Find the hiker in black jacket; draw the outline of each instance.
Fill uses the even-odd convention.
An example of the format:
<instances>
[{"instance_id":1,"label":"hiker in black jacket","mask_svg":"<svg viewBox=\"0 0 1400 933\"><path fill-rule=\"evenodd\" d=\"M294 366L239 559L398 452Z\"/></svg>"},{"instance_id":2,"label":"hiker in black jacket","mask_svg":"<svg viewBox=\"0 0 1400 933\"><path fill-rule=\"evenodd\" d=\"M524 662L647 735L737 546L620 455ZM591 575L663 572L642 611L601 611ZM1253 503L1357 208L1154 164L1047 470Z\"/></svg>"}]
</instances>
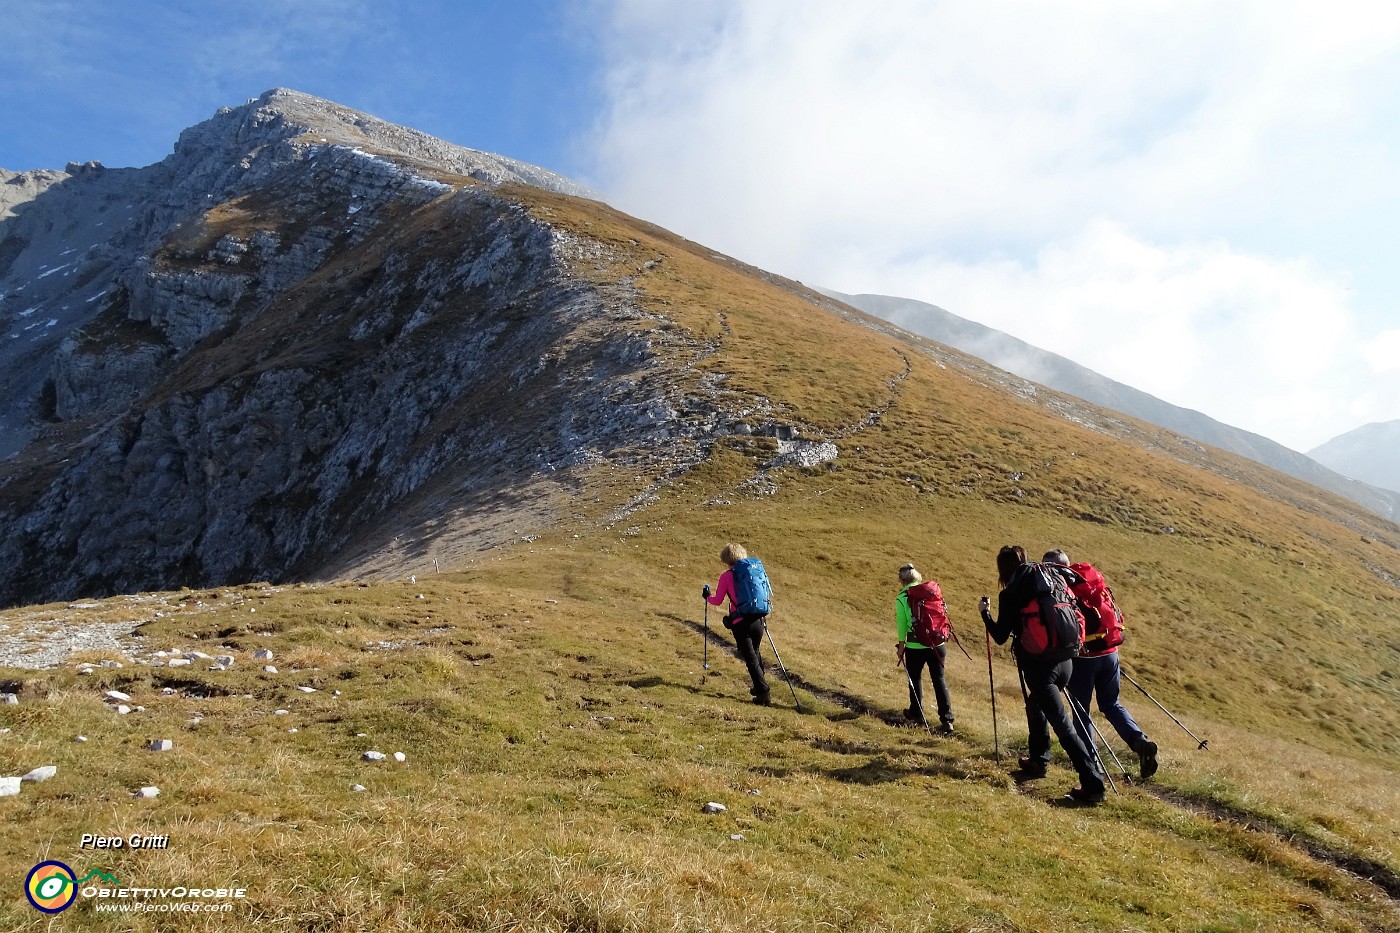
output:
<instances>
[{"instance_id":1,"label":"hiker in black jacket","mask_svg":"<svg viewBox=\"0 0 1400 933\"><path fill-rule=\"evenodd\" d=\"M1029 740L1028 754L1020 759L1019 777L1024 780L1044 777L1051 757L1050 728L1054 731L1080 777L1080 785L1069 792L1065 802L1082 805L1095 805L1102 801L1105 791L1104 781L1091 754L1071 722L1061 697L1061 690L1068 687L1073 670L1072 658L1078 651L1078 644L1038 654L1029 653L1022 644L1025 622L1025 610L1039 599L1040 565L1028 564L1021 546L1007 546L996 555L1001 587L996 618L991 617L989 597L983 596L979 606L987 631L998 644L1004 644L1009 637L1013 638L1013 648L1025 693Z\"/></svg>"}]
</instances>

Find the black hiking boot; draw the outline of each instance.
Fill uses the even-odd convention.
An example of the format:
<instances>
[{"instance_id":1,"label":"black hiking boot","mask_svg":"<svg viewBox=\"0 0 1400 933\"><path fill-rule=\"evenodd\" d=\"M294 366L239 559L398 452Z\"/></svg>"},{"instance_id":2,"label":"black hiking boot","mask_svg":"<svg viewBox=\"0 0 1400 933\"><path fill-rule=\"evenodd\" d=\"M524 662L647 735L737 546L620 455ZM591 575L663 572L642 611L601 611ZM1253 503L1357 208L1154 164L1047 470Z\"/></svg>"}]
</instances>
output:
<instances>
[{"instance_id":1,"label":"black hiking boot","mask_svg":"<svg viewBox=\"0 0 1400 933\"><path fill-rule=\"evenodd\" d=\"M917 709L910 708L903 711L902 716L907 721L916 723L921 722L922 717Z\"/></svg>"},{"instance_id":2,"label":"black hiking boot","mask_svg":"<svg viewBox=\"0 0 1400 933\"><path fill-rule=\"evenodd\" d=\"M1075 787L1062 798L1062 806L1081 807L1093 807L1102 803L1105 795L1103 791L1095 792L1087 791L1081 787Z\"/></svg>"},{"instance_id":3,"label":"black hiking boot","mask_svg":"<svg viewBox=\"0 0 1400 933\"><path fill-rule=\"evenodd\" d=\"M944 721L935 731L937 735L950 736L954 735L953 723Z\"/></svg>"},{"instance_id":4,"label":"black hiking boot","mask_svg":"<svg viewBox=\"0 0 1400 933\"><path fill-rule=\"evenodd\" d=\"M770 692L767 691L754 694L753 702L757 705L764 706L771 706Z\"/></svg>"},{"instance_id":5,"label":"black hiking boot","mask_svg":"<svg viewBox=\"0 0 1400 933\"><path fill-rule=\"evenodd\" d=\"M1047 765L1042 761L1026 756L1021 756L1018 760L1018 770L1012 774L1020 781L1033 780L1044 778L1047 772Z\"/></svg>"},{"instance_id":6,"label":"black hiking boot","mask_svg":"<svg viewBox=\"0 0 1400 933\"><path fill-rule=\"evenodd\" d=\"M1157 744L1143 737L1139 742L1135 750L1139 758L1141 780L1146 781L1157 772L1158 768L1157 756L1158 748Z\"/></svg>"}]
</instances>

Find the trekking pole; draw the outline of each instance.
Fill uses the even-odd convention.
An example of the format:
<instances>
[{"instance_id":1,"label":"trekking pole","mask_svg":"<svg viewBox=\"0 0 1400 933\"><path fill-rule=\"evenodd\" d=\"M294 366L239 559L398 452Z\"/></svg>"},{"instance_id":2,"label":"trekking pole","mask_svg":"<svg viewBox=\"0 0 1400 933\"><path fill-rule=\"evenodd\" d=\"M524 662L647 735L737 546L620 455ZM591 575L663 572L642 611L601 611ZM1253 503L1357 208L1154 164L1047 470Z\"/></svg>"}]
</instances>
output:
<instances>
[{"instance_id":1,"label":"trekking pole","mask_svg":"<svg viewBox=\"0 0 1400 933\"><path fill-rule=\"evenodd\" d=\"M995 689L992 662L992 652L990 632L986 632L986 649L989 678L994 736L994 749L997 765L1001 764L999 745L999 741L995 695Z\"/></svg>"},{"instance_id":2,"label":"trekking pole","mask_svg":"<svg viewBox=\"0 0 1400 933\"><path fill-rule=\"evenodd\" d=\"M1128 770L1116 754L1111 745L1106 734L1095 726L1086 709L1084 715L1092 736L1096 736L1106 750L1126 779L1130 777Z\"/></svg>"},{"instance_id":3,"label":"trekking pole","mask_svg":"<svg viewBox=\"0 0 1400 933\"><path fill-rule=\"evenodd\" d=\"M796 694L790 677L784 666L772 637L771 632L767 626L765 617L762 622L763 627L785 681L788 683L797 710L802 713L802 708Z\"/></svg>"},{"instance_id":4,"label":"trekking pole","mask_svg":"<svg viewBox=\"0 0 1400 933\"><path fill-rule=\"evenodd\" d=\"M703 670L709 670L708 657L708 643L709 639L708 620L708 615L709 603L706 598L704 613L703 647L702 651L703 655Z\"/></svg>"},{"instance_id":5,"label":"trekking pole","mask_svg":"<svg viewBox=\"0 0 1400 933\"><path fill-rule=\"evenodd\" d=\"M1198 749L1208 750L1208 742L1198 737L1193 733L1174 715L1124 670L1120 667L1120 673L1126 678L1146 696L1175 723L1193 739L1198 742Z\"/></svg>"},{"instance_id":6,"label":"trekking pole","mask_svg":"<svg viewBox=\"0 0 1400 933\"><path fill-rule=\"evenodd\" d=\"M921 721L929 733L931 737L935 734L929 725L923 707L922 702L911 675L908 670L907 665L902 662L898 665L905 670L907 682L912 696L919 713Z\"/></svg>"},{"instance_id":7,"label":"trekking pole","mask_svg":"<svg viewBox=\"0 0 1400 933\"><path fill-rule=\"evenodd\" d=\"M1088 749L1095 763L1116 794L1119 792L1113 778L1104 764L1097 745L1093 740L1092 731ZM1061 692L1069 706L1073 715L1077 715L1078 706L1069 695L1065 687L1060 687ZM1088 724L1091 729L1092 724Z\"/></svg>"},{"instance_id":8,"label":"trekking pole","mask_svg":"<svg viewBox=\"0 0 1400 933\"><path fill-rule=\"evenodd\" d=\"M1087 711L1066 689L1062 687L1062 692L1071 707L1072 714L1083 723L1090 738L1090 749L1094 756L1096 761L1115 792L1119 792L1098 749L1100 740L1123 774L1124 780L1128 780L1128 773L1109 745L1107 739L1094 725Z\"/></svg>"},{"instance_id":9,"label":"trekking pole","mask_svg":"<svg viewBox=\"0 0 1400 933\"><path fill-rule=\"evenodd\" d=\"M969 661L973 660L971 655L963 645L950 621L949 626L949 630L953 640L968 659Z\"/></svg>"}]
</instances>

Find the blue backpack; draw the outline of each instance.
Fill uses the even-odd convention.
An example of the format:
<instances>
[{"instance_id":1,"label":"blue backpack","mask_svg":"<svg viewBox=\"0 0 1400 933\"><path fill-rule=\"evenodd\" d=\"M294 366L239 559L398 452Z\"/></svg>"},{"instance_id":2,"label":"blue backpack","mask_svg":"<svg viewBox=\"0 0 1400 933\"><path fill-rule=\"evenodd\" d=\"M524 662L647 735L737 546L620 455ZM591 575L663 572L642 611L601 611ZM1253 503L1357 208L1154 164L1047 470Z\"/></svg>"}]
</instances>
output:
<instances>
[{"instance_id":1,"label":"blue backpack","mask_svg":"<svg viewBox=\"0 0 1400 933\"><path fill-rule=\"evenodd\" d=\"M735 591L735 612L744 616L766 616L771 610L771 586L762 562L756 558L745 558L734 563L731 568Z\"/></svg>"}]
</instances>

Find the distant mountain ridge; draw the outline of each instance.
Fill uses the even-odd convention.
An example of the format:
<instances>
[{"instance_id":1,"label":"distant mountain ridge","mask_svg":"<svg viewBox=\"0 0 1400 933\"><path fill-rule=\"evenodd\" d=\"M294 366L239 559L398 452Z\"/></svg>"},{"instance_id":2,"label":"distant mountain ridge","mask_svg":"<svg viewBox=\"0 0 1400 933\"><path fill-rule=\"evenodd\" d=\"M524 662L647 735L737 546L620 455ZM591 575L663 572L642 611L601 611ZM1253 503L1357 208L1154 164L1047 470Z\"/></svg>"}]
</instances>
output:
<instances>
[{"instance_id":1,"label":"distant mountain ridge","mask_svg":"<svg viewBox=\"0 0 1400 933\"><path fill-rule=\"evenodd\" d=\"M911 299L871 294L849 295L824 289L825 293L885 320L978 357L1026 379L1184 435L1198 441L1235 453L1347 498L1392 521L1400 520L1400 493L1391 488L1377 488L1375 476L1350 478L1335 471L1317 460L1254 433L1224 424L1194 410L1182 408L1103 376L1062 356L1043 350L1010 335L960 317L934 305Z\"/></svg>"},{"instance_id":2,"label":"distant mountain ridge","mask_svg":"<svg viewBox=\"0 0 1400 933\"><path fill-rule=\"evenodd\" d=\"M1308 452L1309 456L1345 476L1389 490L1400 490L1400 419L1387 422L1370 423L1332 439Z\"/></svg>"}]
</instances>

